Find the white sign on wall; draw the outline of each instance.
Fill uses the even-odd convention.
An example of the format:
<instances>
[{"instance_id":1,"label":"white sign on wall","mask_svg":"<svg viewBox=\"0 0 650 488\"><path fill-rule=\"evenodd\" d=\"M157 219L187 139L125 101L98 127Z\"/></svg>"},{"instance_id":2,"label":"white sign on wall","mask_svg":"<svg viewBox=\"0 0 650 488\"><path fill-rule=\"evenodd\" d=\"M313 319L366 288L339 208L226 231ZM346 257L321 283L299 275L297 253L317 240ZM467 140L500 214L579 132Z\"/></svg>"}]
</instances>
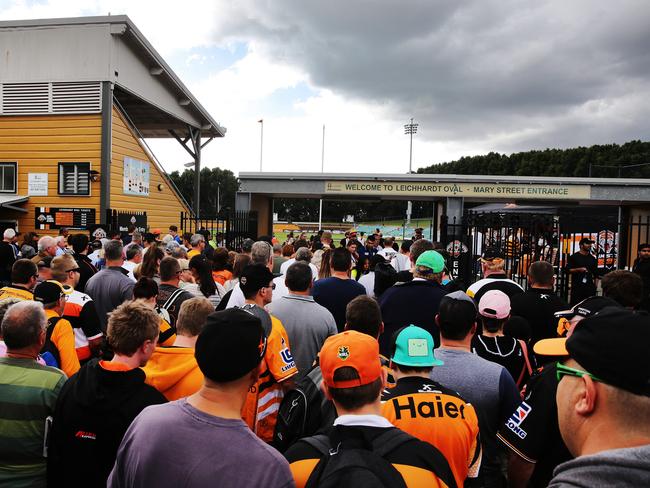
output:
<instances>
[{"instance_id":1,"label":"white sign on wall","mask_svg":"<svg viewBox=\"0 0 650 488\"><path fill-rule=\"evenodd\" d=\"M48 196L48 173L28 173L28 196Z\"/></svg>"}]
</instances>

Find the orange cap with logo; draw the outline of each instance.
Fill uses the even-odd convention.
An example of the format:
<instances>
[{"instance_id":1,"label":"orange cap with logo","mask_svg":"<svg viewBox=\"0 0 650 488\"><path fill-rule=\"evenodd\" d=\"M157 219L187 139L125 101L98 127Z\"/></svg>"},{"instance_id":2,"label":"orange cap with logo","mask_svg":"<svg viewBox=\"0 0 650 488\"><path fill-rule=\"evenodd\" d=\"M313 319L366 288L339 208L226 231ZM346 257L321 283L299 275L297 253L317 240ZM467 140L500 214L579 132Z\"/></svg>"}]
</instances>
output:
<instances>
[{"instance_id":1,"label":"orange cap with logo","mask_svg":"<svg viewBox=\"0 0 650 488\"><path fill-rule=\"evenodd\" d=\"M368 335L355 331L345 331L327 339L321 349L319 359L323 380L328 387L335 388L351 388L365 385L371 383L381 376L381 365L379 357L379 345L377 340ZM359 378L342 381L334 381L335 371L343 367L352 367L358 374Z\"/></svg>"}]
</instances>

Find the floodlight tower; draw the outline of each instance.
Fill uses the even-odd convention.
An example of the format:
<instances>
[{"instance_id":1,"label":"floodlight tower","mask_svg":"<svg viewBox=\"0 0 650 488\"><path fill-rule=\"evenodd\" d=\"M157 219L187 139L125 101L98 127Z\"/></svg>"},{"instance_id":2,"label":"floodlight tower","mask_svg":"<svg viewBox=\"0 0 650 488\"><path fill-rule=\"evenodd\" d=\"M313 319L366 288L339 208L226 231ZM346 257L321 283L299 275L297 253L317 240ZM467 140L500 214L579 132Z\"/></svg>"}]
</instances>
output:
<instances>
[{"instance_id":1,"label":"floodlight tower","mask_svg":"<svg viewBox=\"0 0 650 488\"><path fill-rule=\"evenodd\" d=\"M417 133L419 123L414 123L412 117L409 124L404 125L405 134L410 136L410 140L409 163L409 174L412 173L412 147L413 135Z\"/></svg>"}]
</instances>

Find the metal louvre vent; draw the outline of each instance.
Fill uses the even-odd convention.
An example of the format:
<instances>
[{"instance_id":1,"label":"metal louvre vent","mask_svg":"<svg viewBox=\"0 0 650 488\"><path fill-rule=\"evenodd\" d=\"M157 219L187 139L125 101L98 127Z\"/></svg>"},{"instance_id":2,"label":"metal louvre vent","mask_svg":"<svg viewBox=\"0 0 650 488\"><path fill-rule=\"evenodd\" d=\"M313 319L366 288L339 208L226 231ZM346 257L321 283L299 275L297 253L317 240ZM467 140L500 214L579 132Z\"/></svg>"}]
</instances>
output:
<instances>
[{"instance_id":1,"label":"metal louvre vent","mask_svg":"<svg viewBox=\"0 0 650 488\"><path fill-rule=\"evenodd\" d=\"M101 112L101 84L97 82L71 83L56 82L52 84L52 113L94 113Z\"/></svg>"},{"instance_id":2,"label":"metal louvre vent","mask_svg":"<svg viewBox=\"0 0 650 488\"><path fill-rule=\"evenodd\" d=\"M101 82L44 82L42 83L8 83L0 84L0 115L6 115L59 114L101 113Z\"/></svg>"},{"instance_id":3,"label":"metal louvre vent","mask_svg":"<svg viewBox=\"0 0 650 488\"><path fill-rule=\"evenodd\" d=\"M59 163L59 194L78 195L90 195L90 163Z\"/></svg>"},{"instance_id":4,"label":"metal louvre vent","mask_svg":"<svg viewBox=\"0 0 650 488\"><path fill-rule=\"evenodd\" d=\"M0 113L4 115L45 114L50 112L50 83L6 83L2 85L1 107Z\"/></svg>"}]
</instances>

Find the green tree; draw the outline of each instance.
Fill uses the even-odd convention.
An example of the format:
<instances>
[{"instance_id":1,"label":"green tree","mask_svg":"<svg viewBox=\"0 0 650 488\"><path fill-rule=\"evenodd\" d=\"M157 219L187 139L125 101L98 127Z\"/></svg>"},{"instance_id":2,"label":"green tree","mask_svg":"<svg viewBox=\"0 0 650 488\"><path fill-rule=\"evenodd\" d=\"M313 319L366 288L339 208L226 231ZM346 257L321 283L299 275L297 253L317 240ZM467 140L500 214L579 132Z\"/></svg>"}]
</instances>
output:
<instances>
[{"instance_id":1,"label":"green tree","mask_svg":"<svg viewBox=\"0 0 650 488\"><path fill-rule=\"evenodd\" d=\"M202 217L215 216L217 211L217 196L219 196L220 209L225 210L234 210L235 206L235 195L239 188L239 181L231 171L218 168L209 168L205 167L201 169L200 179L201 183L200 194L200 213ZM194 181L195 171L192 169L186 169L182 174L177 171L172 172L169 176L181 194L193 210L194 207Z\"/></svg>"}]
</instances>

